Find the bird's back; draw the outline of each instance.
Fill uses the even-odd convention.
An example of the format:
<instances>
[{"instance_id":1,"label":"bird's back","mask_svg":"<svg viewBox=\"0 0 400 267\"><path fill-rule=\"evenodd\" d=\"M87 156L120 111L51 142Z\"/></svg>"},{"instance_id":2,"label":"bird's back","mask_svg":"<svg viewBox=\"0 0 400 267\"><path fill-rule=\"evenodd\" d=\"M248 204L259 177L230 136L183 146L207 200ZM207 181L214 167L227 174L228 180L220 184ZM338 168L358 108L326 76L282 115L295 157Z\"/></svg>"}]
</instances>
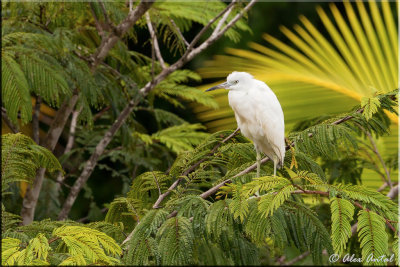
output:
<instances>
[{"instance_id":1,"label":"bird's back","mask_svg":"<svg viewBox=\"0 0 400 267\"><path fill-rule=\"evenodd\" d=\"M256 147L270 158L272 159L275 154L278 158L282 166L285 152L284 131L284 118L281 106L277 98L270 88L265 83L253 79L248 90L230 90L228 96L230 105L234 111L238 126L243 134L243 135L252 140Z\"/></svg>"}]
</instances>

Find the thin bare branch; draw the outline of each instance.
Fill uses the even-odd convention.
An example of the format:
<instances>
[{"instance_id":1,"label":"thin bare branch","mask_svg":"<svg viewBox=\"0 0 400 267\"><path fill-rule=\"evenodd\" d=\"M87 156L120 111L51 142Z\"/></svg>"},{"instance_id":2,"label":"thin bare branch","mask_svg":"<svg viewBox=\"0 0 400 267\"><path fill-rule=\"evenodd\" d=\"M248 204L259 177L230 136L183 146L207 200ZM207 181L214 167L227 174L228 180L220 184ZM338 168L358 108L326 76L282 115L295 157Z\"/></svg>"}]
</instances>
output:
<instances>
[{"instance_id":1,"label":"thin bare branch","mask_svg":"<svg viewBox=\"0 0 400 267\"><path fill-rule=\"evenodd\" d=\"M173 26L176 30L179 36L183 41L185 44L186 48L188 48L190 44L187 41L183 35L181 31L177 25L176 24L174 20L170 18L170 21Z\"/></svg>"},{"instance_id":2,"label":"thin bare branch","mask_svg":"<svg viewBox=\"0 0 400 267\"><path fill-rule=\"evenodd\" d=\"M40 114L41 98L42 97L38 96L36 98L36 102L34 108L34 110L32 118L32 122L33 140L38 144L40 144L39 133L39 118Z\"/></svg>"},{"instance_id":3,"label":"thin bare branch","mask_svg":"<svg viewBox=\"0 0 400 267\"><path fill-rule=\"evenodd\" d=\"M111 30L112 28L113 30L114 26L110 19L106 10L103 2L99 0L98 1L102 11L103 15L105 18L107 25Z\"/></svg>"},{"instance_id":4,"label":"thin bare branch","mask_svg":"<svg viewBox=\"0 0 400 267\"><path fill-rule=\"evenodd\" d=\"M101 25L97 16L95 12L94 4L95 3L91 2L89 3L91 12L94 19L96 29L101 37L102 35L103 37L104 31L102 25Z\"/></svg>"},{"instance_id":5,"label":"thin bare branch","mask_svg":"<svg viewBox=\"0 0 400 267\"><path fill-rule=\"evenodd\" d=\"M215 21L229 10L235 3L236 2L231 2L230 4L226 6L226 8L219 13L219 14L209 21L207 25L202 28L199 32L193 39L189 45L187 52L189 52L195 46L202 36L211 26ZM188 53L186 53L181 57L185 57Z\"/></svg>"},{"instance_id":6,"label":"thin bare branch","mask_svg":"<svg viewBox=\"0 0 400 267\"><path fill-rule=\"evenodd\" d=\"M131 0L129 0L129 11L131 12L133 8L133 1Z\"/></svg>"},{"instance_id":7,"label":"thin bare branch","mask_svg":"<svg viewBox=\"0 0 400 267\"><path fill-rule=\"evenodd\" d=\"M83 223L87 221L89 221L89 215L86 216L81 218L76 221L82 223ZM106 208L102 208L101 211L100 209L101 213L103 213L107 212L109 208L105 207ZM123 233L122 230L121 232Z\"/></svg>"},{"instance_id":8,"label":"thin bare branch","mask_svg":"<svg viewBox=\"0 0 400 267\"><path fill-rule=\"evenodd\" d=\"M145 15L148 28L151 38L154 50L158 60L159 61L162 68L165 69L166 67L165 63L162 57L158 42L154 27L153 26L150 17L149 12L145 12L147 13Z\"/></svg>"},{"instance_id":9,"label":"thin bare branch","mask_svg":"<svg viewBox=\"0 0 400 267\"><path fill-rule=\"evenodd\" d=\"M190 60L199 53L206 49L208 47L218 39L230 28L254 5L257 1L258 0L251 0L229 23L221 30L212 35L198 47L196 48L187 55L187 59Z\"/></svg>"},{"instance_id":10,"label":"thin bare branch","mask_svg":"<svg viewBox=\"0 0 400 267\"><path fill-rule=\"evenodd\" d=\"M8 116L5 108L2 107L2 118L3 120L7 125L13 133L17 133L19 132L19 128L18 125L15 125Z\"/></svg>"},{"instance_id":11,"label":"thin bare branch","mask_svg":"<svg viewBox=\"0 0 400 267\"><path fill-rule=\"evenodd\" d=\"M282 264L282 265L287 266L294 265L292 264L296 263L301 260L305 258L309 255L310 255L310 251L307 251L303 253L298 256L287 262Z\"/></svg>"},{"instance_id":12,"label":"thin bare branch","mask_svg":"<svg viewBox=\"0 0 400 267\"><path fill-rule=\"evenodd\" d=\"M388 196L389 198L394 199L397 195L398 197L399 191L398 185L397 185L392 188L391 189L387 194L387 198Z\"/></svg>"},{"instance_id":13,"label":"thin bare branch","mask_svg":"<svg viewBox=\"0 0 400 267\"><path fill-rule=\"evenodd\" d=\"M362 128L367 136L369 140L370 141L373 148L374 153L376 154L381 163L386 175L386 182L389 186L390 188L394 187L392 185L390 174L388 169L382 157L372 136L371 133Z\"/></svg>"},{"instance_id":14,"label":"thin bare branch","mask_svg":"<svg viewBox=\"0 0 400 267\"><path fill-rule=\"evenodd\" d=\"M67 144L65 148L64 153L65 154L70 152L74 144L75 140L75 135L77 123L79 115L82 110L82 106L78 109L73 111L71 120L68 139ZM56 183L56 188L57 192L59 189L60 191L61 185L65 179L65 177L60 171L56 179L57 185Z\"/></svg>"},{"instance_id":15,"label":"thin bare branch","mask_svg":"<svg viewBox=\"0 0 400 267\"><path fill-rule=\"evenodd\" d=\"M388 185L388 184L386 181L382 186L377 189L377 192L380 192L384 190Z\"/></svg>"},{"instance_id":16,"label":"thin bare branch","mask_svg":"<svg viewBox=\"0 0 400 267\"><path fill-rule=\"evenodd\" d=\"M212 36L218 33L220 30L223 24L224 24L232 10L233 10L234 4L238 1L234 0L233 0L229 6L228 10L226 12L218 23L216 27L211 35Z\"/></svg>"},{"instance_id":17,"label":"thin bare branch","mask_svg":"<svg viewBox=\"0 0 400 267\"><path fill-rule=\"evenodd\" d=\"M161 194L161 189L157 179L153 172L152 171L152 175L154 179L154 182L155 180L159 193L159 197Z\"/></svg>"},{"instance_id":18,"label":"thin bare branch","mask_svg":"<svg viewBox=\"0 0 400 267\"><path fill-rule=\"evenodd\" d=\"M82 106L76 110L73 111L70 125L70 128L68 140L64 151L64 154L70 152L74 144L75 139L75 135L78 118L80 113L81 113L83 106Z\"/></svg>"},{"instance_id":19,"label":"thin bare branch","mask_svg":"<svg viewBox=\"0 0 400 267\"><path fill-rule=\"evenodd\" d=\"M100 45L95 53L92 57L93 59L92 70L94 70L100 62L102 62L108 53L111 49L117 42L142 16L151 6L153 2L142 0L134 10L130 11L126 19L123 20L119 25L115 27L115 30L108 35L103 37Z\"/></svg>"}]
</instances>

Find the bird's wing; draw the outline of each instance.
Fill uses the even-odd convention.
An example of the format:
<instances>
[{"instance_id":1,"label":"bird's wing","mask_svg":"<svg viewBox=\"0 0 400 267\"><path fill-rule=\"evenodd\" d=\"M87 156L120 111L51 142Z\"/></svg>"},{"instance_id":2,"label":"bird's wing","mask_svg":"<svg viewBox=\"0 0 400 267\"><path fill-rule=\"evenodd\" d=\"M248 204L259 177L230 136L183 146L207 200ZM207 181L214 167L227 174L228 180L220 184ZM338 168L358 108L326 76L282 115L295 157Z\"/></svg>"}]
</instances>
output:
<instances>
[{"instance_id":1,"label":"bird's wing","mask_svg":"<svg viewBox=\"0 0 400 267\"><path fill-rule=\"evenodd\" d=\"M252 103L254 103L254 107L256 116L256 120L259 126L258 133L257 135L265 141L268 141L273 150L278 157L282 164L285 152L284 129L284 115L280 104L276 96L268 86L262 82L258 82L255 90L251 90L250 94L252 98Z\"/></svg>"}]
</instances>

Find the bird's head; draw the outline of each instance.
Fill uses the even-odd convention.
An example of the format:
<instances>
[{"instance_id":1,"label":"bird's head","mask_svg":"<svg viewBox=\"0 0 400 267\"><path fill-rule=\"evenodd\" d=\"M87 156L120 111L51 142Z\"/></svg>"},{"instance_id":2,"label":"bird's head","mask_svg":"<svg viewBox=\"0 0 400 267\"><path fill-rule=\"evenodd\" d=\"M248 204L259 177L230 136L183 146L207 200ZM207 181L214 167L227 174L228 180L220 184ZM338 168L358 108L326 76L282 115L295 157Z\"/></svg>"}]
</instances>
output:
<instances>
[{"instance_id":1,"label":"bird's head","mask_svg":"<svg viewBox=\"0 0 400 267\"><path fill-rule=\"evenodd\" d=\"M248 73L244 72L238 72L234 71L227 77L227 81L223 83L205 90L207 91L205 92L223 88L229 90L245 90L249 88L248 84L249 85L253 79L253 76Z\"/></svg>"}]
</instances>

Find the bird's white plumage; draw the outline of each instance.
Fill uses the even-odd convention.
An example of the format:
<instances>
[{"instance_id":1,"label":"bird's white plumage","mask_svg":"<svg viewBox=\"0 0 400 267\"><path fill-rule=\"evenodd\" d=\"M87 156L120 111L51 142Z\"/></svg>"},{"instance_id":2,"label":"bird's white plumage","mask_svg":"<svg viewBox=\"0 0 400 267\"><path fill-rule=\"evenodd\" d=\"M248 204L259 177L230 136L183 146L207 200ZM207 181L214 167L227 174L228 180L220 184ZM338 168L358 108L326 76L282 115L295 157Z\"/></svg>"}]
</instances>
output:
<instances>
[{"instance_id":1,"label":"bird's white plumage","mask_svg":"<svg viewBox=\"0 0 400 267\"><path fill-rule=\"evenodd\" d=\"M234 72L227 77L227 81L229 92L228 96L230 105L234 111L238 126L240 128L243 135L252 140L257 150L264 152L271 160L276 156L281 166L283 165L285 151L284 130L284 115L280 104L276 96L273 92L264 82L254 79L250 74L243 72Z\"/></svg>"}]
</instances>

